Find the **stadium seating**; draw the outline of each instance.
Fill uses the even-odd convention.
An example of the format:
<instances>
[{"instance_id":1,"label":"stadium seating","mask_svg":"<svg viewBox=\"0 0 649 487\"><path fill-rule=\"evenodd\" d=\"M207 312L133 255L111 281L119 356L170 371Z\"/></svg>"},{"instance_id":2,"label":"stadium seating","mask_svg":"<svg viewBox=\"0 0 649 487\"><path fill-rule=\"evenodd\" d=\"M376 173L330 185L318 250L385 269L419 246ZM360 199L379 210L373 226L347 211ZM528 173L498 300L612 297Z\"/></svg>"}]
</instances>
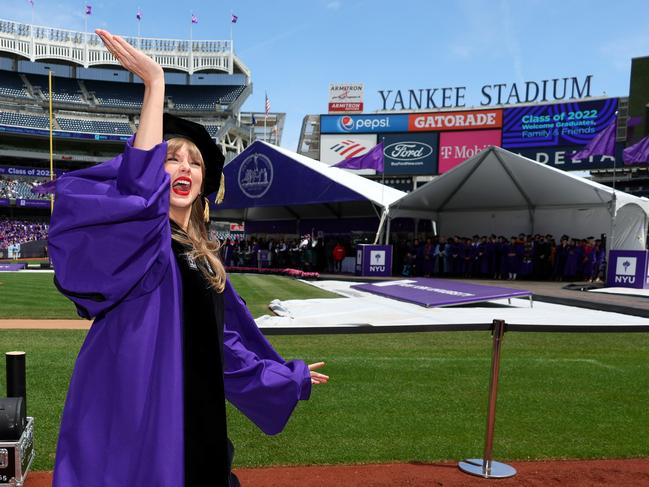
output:
<instances>
[{"instance_id":1,"label":"stadium seating","mask_svg":"<svg viewBox=\"0 0 649 487\"><path fill-rule=\"evenodd\" d=\"M239 95L243 92L245 86L189 86L167 85L166 90L166 95L172 99L175 110L200 111L215 111L220 108L218 105L228 105L235 101Z\"/></svg>"},{"instance_id":2,"label":"stadium seating","mask_svg":"<svg viewBox=\"0 0 649 487\"><path fill-rule=\"evenodd\" d=\"M18 74L13 72L0 70L0 96L4 97L21 98L30 99L31 97L25 88L23 82Z\"/></svg>"},{"instance_id":3,"label":"stadium seating","mask_svg":"<svg viewBox=\"0 0 649 487\"><path fill-rule=\"evenodd\" d=\"M0 124L25 127L43 128L45 129L49 128L49 121L48 117L44 116L35 115L13 112L0 111Z\"/></svg>"},{"instance_id":4,"label":"stadium seating","mask_svg":"<svg viewBox=\"0 0 649 487\"><path fill-rule=\"evenodd\" d=\"M73 79L57 77L53 77L53 90L54 92L53 101L58 102L80 104L86 105L88 104L82 95L80 87L77 81ZM49 92L48 77L40 75L33 75L29 74L28 79L34 88L39 87L46 100L49 100Z\"/></svg>"},{"instance_id":5,"label":"stadium seating","mask_svg":"<svg viewBox=\"0 0 649 487\"><path fill-rule=\"evenodd\" d=\"M128 121L108 120L94 120L71 118L65 118L57 115L57 121L61 129L67 131L106 134L116 134L129 135L133 133L130 125Z\"/></svg>"},{"instance_id":6,"label":"stadium seating","mask_svg":"<svg viewBox=\"0 0 649 487\"><path fill-rule=\"evenodd\" d=\"M142 84L134 84L84 80L85 86L90 93L94 93L96 99L99 105L128 109L138 110L141 108L144 88Z\"/></svg>"},{"instance_id":7,"label":"stadium seating","mask_svg":"<svg viewBox=\"0 0 649 487\"><path fill-rule=\"evenodd\" d=\"M216 125L203 124L207 130L210 135L210 136L215 137L217 136L218 131L220 128L220 126Z\"/></svg>"},{"instance_id":8,"label":"stadium seating","mask_svg":"<svg viewBox=\"0 0 649 487\"><path fill-rule=\"evenodd\" d=\"M29 199L49 199L49 195L44 195L32 193L31 189L36 186L47 181L30 177L10 176L12 177L0 176L0 198Z\"/></svg>"}]
</instances>

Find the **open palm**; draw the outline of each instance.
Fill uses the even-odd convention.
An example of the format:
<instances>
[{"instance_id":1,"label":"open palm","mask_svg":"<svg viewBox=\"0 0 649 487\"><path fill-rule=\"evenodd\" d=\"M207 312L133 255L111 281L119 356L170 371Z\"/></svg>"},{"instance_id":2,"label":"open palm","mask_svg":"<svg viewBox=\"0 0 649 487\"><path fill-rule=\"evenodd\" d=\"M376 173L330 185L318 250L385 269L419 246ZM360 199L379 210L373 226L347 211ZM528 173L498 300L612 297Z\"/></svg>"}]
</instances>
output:
<instances>
[{"instance_id":1,"label":"open palm","mask_svg":"<svg viewBox=\"0 0 649 487\"><path fill-rule=\"evenodd\" d=\"M100 29L96 29L95 32L101 39L105 46L124 68L141 78L145 84L149 84L155 81L163 78L163 71L160 65L140 50L132 46L120 36L111 34L110 32Z\"/></svg>"}]
</instances>

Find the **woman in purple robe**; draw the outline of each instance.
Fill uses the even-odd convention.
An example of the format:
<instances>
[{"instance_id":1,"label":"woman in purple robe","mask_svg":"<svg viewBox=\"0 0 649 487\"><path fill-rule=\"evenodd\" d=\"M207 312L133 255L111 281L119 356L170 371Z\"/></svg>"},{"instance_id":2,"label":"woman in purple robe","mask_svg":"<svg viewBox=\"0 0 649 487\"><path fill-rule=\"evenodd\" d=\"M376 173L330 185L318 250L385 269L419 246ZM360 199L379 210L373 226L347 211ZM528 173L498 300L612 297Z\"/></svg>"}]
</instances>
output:
<instances>
[{"instance_id":1,"label":"woman in purple robe","mask_svg":"<svg viewBox=\"0 0 649 487\"><path fill-rule=\"evenodd\" d=\"M327 383L327 376L314 371L324 363L308 365L302 361L285 361L262 335L248 309L227 278L218 256L218 244L208 241L204 223L207 201L203 196L219 190L224 157L205 129L196 123L165 115L163 124L164 80L161 66L119 37L98 29L97 34L122 65L144 81L145 91L138 131L118 157L93 167L68 173L57 180L49 243L58 289L76 304L79 315L94 321L76 361L62 418L54 471L54 487L108 487L134 485L162 487L204 485L207 474L211 485L236 487L240 484L231 471L233 448L227 436L225 398L268 434L277 434L283 429L299 400L309 399L312 384Z\"/></svg>"}]
</instances>

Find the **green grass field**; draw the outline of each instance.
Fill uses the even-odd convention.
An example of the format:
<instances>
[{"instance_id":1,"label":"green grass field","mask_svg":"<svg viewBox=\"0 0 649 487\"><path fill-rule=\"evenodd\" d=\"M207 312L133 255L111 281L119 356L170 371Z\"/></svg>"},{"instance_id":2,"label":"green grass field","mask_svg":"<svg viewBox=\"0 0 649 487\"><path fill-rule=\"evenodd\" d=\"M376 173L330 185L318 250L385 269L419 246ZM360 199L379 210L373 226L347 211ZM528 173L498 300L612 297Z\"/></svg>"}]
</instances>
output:
<instances>
[{"instance_id":1,"label":"green grass field","mask_svg":"<svg viewBox=\"0 0 649 487\"><path fill-rule=\"evenodd\" d=\"M484 438L491 341L488 333L480 332L413 333L356 335L273 336L269 339L286 358L301 358L309 362L326 360L330 384L314 388L311 400L300 404L283 434L268 438L232 407L229 411L230 434L237 449L235 460L237 466L403 461L430 461L481 456ZM647 433L649 425L649 334L551 334L511 332L505 335L494 449L497 460L557 458L616 458L649 456ZM74 360L85 335L83 331L0 330L0 351L20 349L28 353L28 400L30 414L36 417L37 471L52 468L58 424ZM252 284L256 292L279 296L278 285L264 282L268 277L253 276L261 281ZM268 300L240 287L240 291L252 308L263 309ZM5 308L5 288L0 286L0 307ZM4 376L0 373L0 390L4 390Z\"/></svg>"},{"instance_id":2,"label":"green grass field","mask_svg":"<svg viewBox=\"0 0 649 487\"><path fill-rule=\"evenodd\" d=\"M486 332L442 332L434 333L270 337L272 342L285 357L327 361L326 371L332 378L328 385L314 387L311 400L300 404L284 432L274 438L266 436L232 407L229 412L230 434L237 448L236 465L245 466L401 461L428 461L481 456L485 426L490 339ZM498 459L583 458L613 458L649 456L647 429L649 422L649 337L645 334L509 334L505 338L494 454ZM1 331L0 350L22 349L28 352L28 397L30 414L37 419L37 450L36 470L52 469L58 424L73 363L84 336L83 331Z\"/></svg>"},{"instance_id":3,"label":"green grass field","mask_svg":"<svg viewBox=\"0 0 649 487\"><path fill-rule=\"evenodd\" d=\"M0 273L0 319L18 318L23 319L79 319L73 304L57 291L53 283L53 273ZM338 297L333 294L305 284L290 278L281 276L266 276L251 274L231 274L230 279L239 293L246 301L254 317L269 313L268 305L272 299L300 299Z\"/></svg>"}]
</instances>

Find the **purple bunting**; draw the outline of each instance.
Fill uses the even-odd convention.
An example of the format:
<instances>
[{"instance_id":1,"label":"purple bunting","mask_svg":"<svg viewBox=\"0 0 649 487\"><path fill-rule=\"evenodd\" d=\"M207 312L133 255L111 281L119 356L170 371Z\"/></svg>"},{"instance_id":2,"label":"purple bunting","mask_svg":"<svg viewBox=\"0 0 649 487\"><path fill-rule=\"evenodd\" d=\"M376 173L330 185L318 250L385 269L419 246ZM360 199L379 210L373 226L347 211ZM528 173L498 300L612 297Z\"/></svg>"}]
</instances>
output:
<instances>
[{"instance_id":1,"label":"purple bunting","mask_svg":"<svg viewBox=\"0 0 649 487\"><path fill-rule=\"evenodd\" d=\"M383 141L382 141L374 147L366 154L356 157L345 159L332 167L338 167L338 168L359 170L360 169L371 169L382 173L384 170L384 148Z\"/></svg>"},{"instance_id":2,"label":"purple bunting","mask_svg":"<svg viewBox=\"0 0 649 487\"><path fill-rule=\"evenodd\" d=\"M637 143L623 150L623 160L625 164L649 163L649 136L646 136Z\"/></svg>"},{"instance_id":3,"label":"purple bunting","mask_svg":"<svg viewBox=\"0 0 649 487\"><path fill-rule=\"evenodd\" d=\"M616 119L603 130L596 135L585 147L585 148L571 156L571 161L587 159L592 156L598 155L615 156L615 141L617 120Z\"/></svg>"}]
</instances>

